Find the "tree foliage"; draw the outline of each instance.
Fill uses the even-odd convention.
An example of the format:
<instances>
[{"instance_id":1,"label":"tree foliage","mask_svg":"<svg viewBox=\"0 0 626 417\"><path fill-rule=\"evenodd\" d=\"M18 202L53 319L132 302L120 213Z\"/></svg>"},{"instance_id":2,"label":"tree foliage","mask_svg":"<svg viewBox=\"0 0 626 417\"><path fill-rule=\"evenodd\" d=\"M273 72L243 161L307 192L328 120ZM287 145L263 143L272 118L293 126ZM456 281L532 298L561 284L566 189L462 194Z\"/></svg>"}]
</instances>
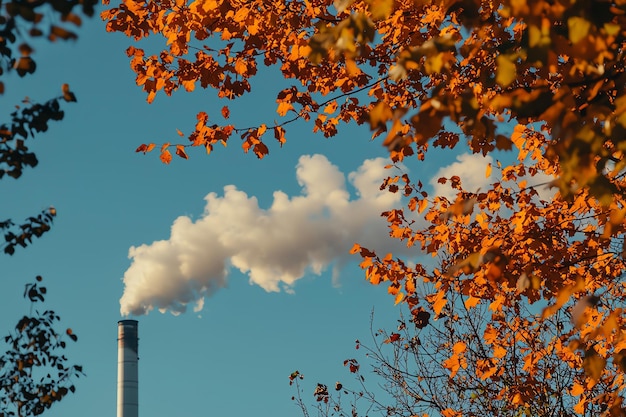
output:
<instances>
[{"instance_id":1,"label":"tree foliage","mask_svg":"<svg viewBox=\"0 0 626 417\"><path fill-rule=\"evenodd\" d=\"M34 44L39 39L46 39L51 42L77 39L77 35L69 26L80 26L82 22L81 15L92 17L97 0L48 0L28 1L13 0L1 3L0 16L0 94L4 93L5 85L4 81L14 70L20 78L35 73L37 66L33 57L35 52ZM64 115L61 106L62 101L71 102L76 101L75 94L71 92L68 84L63 84L61 96L53 98L43 103L34 102L27 98L9 115L10 122L0 123L0 180L6 176L16 179L20 177L26 167L35 167L38 163L37 157L26 144L26 139L31 139L38 133L47 131L50 122L63 120ZM17 246L26 247L34 237L39 237L49 229L56 211L51 208L28 218L20 224L15 224L10 218L0 222L0 230L4 233L5 241L2 246L5 254L13 254Z\"/></svg>"},{"instance_id":2,"label":"tree foliage","mask_svg":"<svg viewBox=\"0 0 626 417\"><path fill-rule=\"evenodd\" d=\"M352 252L361 256L367 279L374 285L385 285L397 303L406 303L417 330L450 322L460 339L438 348L435 362L446 368L445 382L461 388L469 373L487 398L519 412L554 407L552 393L568 393L563 407L580 414L624 415L626 337L624 275L626 108L624 53L626 38L626 3L621 0L445 0L430 2L415 0L260 1L218 0L124 0L101 13L109 31L121 31L138 41L153 35L162 36L168 46L153 54L133 45L127 51L137 81L152 102L158 92L192 91L198 86L216 91L218 97L231 100L252 91L258 66L276 67L294 85L275 94L279 121L241 129L227 122L231 110L225 107L221 126L201 111L186 144L143 144L136 150L144 153L160 147L163 162L173 159L170 150L187 159L186 147L203 146L207 151L239 134L243 149L262 157L268 153L267 136L285 142L289 123L298 119L311 121L314 130L328 137L336 135L343 123L367 124L389 152L392 166L408 157L425 160L435 148L461 148L508 161L491 165L497 178L486 190L465 189L458 176L438 179L458 192L456 199L428 195L421 182L405 174L391 175L380 188L405 194L407 206L386 212L391 235L435 259L416 264L355 245ZM445 416L473 413L459 393L441 412ZM486 321L474 330L463 317L482 316ZM539 190L552 186L554 196L542 199ZM564 370L574 370L566 377L559 377Z\"/></svg>"},{"instance_id":3,"label":"tree foliage","mask_svg":"<svg viewBox=\"0 0 626 417\"><path fill-rule=\"evenodd\" d=\"M27 167L34 167L39 163L35 153L31 151L26 144L26 140L34 138L35 134L47 131L49 122L61 120L64 114L60 107L61 101L76 101L74 94L69 90L69 86L65 84L62 89L64 95L52 99L42 104L25 100L25 108L19 107L11 113L11 123L0 124L0 179L7 177L15 179L19 178ZM23 223L16 225L10 218L0 222L0 228L4 233L4 242L2 246L5 253L11 255L15 252L16 247L25 247L32 242L33 237L39 237L49 230L56 212L55 208L51 207L37 215L28 217Z\"/></svg>"},{"instance_id":4,"label":"tree foliage","mask_svg":"<svg viewBox=\"0 0 626 417\"><path fill-rule=\"evenodd\" d=\"M290 375L290 385L294 385L295 394L292 398L305 417L316 415L320 417L397 416L537 416L572 417L576 415L595 416L603 414L620 415L619 406L612 409L603 400L611 387L600 383L588 388L575 384L581 370L569 366L552 346L551 341L564 335L565 324L569 319L565 312L558 312L540 328L523 329L516 348L504 350L493 341L492 311L485 305L471 308L464 307L462 294L457 293L450 296L459 304L457 309L446 308L446 313L437 320L430 322L425 314L421 323L402 317L393 328L373 330L370 343L356 340L355 357L344 360L344 368L353 375L352 381L337 382L333 385L318 383L313 392L313 400L301 373L296 371ZM532 317L532 312L526 310L513 315L511 311L503 318L520 323L520 317ZM581 404L579 394L584 391L589 398L597 396L600 400ZM590 359L588 366L600 366L600 359ZM530 360L536 362L532 373L526 372ZM495 367L493 354L503 360Z\"/></svg>"},{"instance_id":5,"label":"tree foliage","mask_svg":"<svg viewBox=\"0 0 626 417\"><path fill-rule=\"evenodd\" d=\"M81 15L92 16L97 0L41 0L31 1L11 0L2 2L0 13L0 77L5 78L8 73L14 71L21 77L34 73L37 67L36 62L33 57L34 47L33 42L37 39L46 39L52 42L59 40L72 40L77 39L77 35L71 27L80 26L82 22ZM0 80L0 94L4 92L5 84Z\"/></svg>"},{"instance_id":6,"label":"tree foliage","mask_svg":"<svg viewBox=\"0 0 626 417\"><path fill-rule=\"evenodd\" d=\"M50 310L32 312L33 307L44 302L47 289L39 284L42 278L38 276L35 283L26 284L24 295L31 303L31 312L21 318L15 327L4 339L3 352L0 358L0 417L40 415L75 389L72 379L82 374L82 367L70 364L63 352L67 345L66 339L78 340L70 328L63 334L58 332L55 327L60 318L54 311ZM4 93L6 79L14 72L21 78L36 72L37 66L33 56L38 39L46 39L51 42L76 39L77 35L68 25L81 26L81 15L92 16L97 0L41 0L31 1L12 0L0 2L0 93ZM0 179L18 179L28 167L33 168L39 163L37 157L26 144L27 140L32 139L38 134L47 131L50 122L63 120L64 114L61 108L62 102L76 102L75 96L66 83L61 86L61 95L39 104L26 98L9 115L9 122L0 123ZM0 244L5 254L13 255L17 247L25 247L50 230L56 210L51 206L17 224L11 218L0 222L0 230L4 235L4 243Z\"/></svg>"},{"instance_id":7,"label":"tree foliage","mask_svg":"<svg viewBox=\"0 0 626 417\"><path fill-rule=\"evenodd\" d=\"M3 339L8 348L0 357L0 417L21 417L39 415L61 400L69 393L76 391L73 380L82 374L82 366L70 364L68 359L62 352L67 346L67 339L76 341L77 337L70 328L59 334L55 327L60 318L54 311L48 310L40 312L36 309L34 314L25 315L19 320L14 329ZM40 285L42 278L38 276L35 283L25 285L24 297L34 306L45 301L46 287Z\"/></svg>"}]
</instances>

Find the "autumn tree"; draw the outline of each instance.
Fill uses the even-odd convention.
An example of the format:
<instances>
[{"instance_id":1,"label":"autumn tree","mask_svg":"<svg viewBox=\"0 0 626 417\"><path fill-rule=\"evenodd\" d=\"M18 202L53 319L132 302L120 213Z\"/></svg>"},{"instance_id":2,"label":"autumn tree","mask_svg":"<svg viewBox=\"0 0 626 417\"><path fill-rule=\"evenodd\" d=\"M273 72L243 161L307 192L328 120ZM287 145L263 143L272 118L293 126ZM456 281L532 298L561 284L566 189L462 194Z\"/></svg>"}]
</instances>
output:
<instances>
[{"instance_id":1,"label":"autumn tree","mask_svg":"<svg viewBox=\"0 0 626 417\"><path fill-rule=\"evenodd\" d=\"M70 328L63 332L57 330L59 316L52 310L39 311L36 306L44 302L47 289L40 284L42 278L38 275L36 282L25 285L24 297L31 302L30 313L22 317L3 339L2 352L0 356L0 417L40 415L75 389L73 380L83 372L80 366L71 364L63 352L67 345L66 339L77 340ZM51 0L29 1L12 0L2 2L0 13L0 94L4 93L6 80L16 76L25 77L36 71L35 45L45 45L45 41L72 40L78 36L71 27L80 26L83 16L93 16L96 0ZM9 119L0 123L0 179L19 179L26 169L35 167L38 163L37 156L29 148L26 143L37 135L48 130L49 123L63 119L62 103L77 101L67 83L60 86L60 95L41 103L25 99L9 114L3 115ZM4 236L4 241L0 246L5 254L13 255L17 249L25 247L50 230L56 211L50 207L17 223L10 219L0 221L0 228Z\"/></svg>"},{"instance_id":2,"label":"autumn tree","mask_svg":"<svg viewBox=\"0 0 626 417\"><path fill-rule=\"evenodd\" d=\"M344 360L345 375L338 382L310 384L320 376L295 372L289 376L290 385L294 387L293 400L304 417L315 415L319 417L398 416L542 416L565 417L578 415L573 411L579 402L577 391L569 391L580 371L564 362L555 349L550 348L550 339L562 337L569 317L562 311L545 321L542 329L525 329L515 349L504 350L495 346L495 333L491 325L492 311L485 304L470 309L464 306L462 293L451 294L446 311L437 320L430 321L429 313L423 312L418 318L402 317L388 329L372 327L372 333L366 339L356 340L354 356ZM590 417L600 415L608 408L605 403L592 403L578 414ZM532 320L533 312L521 311L516 314L509 313L503 318L513 323ZM601 395L611 388L600 383L589 389L591 395ZM529 359L525 353L533 351L534 373L528 373L525 369ZM493 366L493 354L503 359L499 367ZM457 309L450 308L456 303L460 304Z\"/></svg>"},{"instance_id":3,"label":"autumn tree","mask_svg":"<svg viewBox=\"0 0 626 417\"><path fill-rule=\"evenodd\" d=\"M37 276L36 281L25 286L24 297L31 302L31 312L19 319L15 327L3 338L7 348L0 357L0 417L22 417L40 415L71 392L75 392L74 380L82 374L82 367L71 363L63 353L67 346L67 340L76 341L77 337L70 328L61 333L57 328L60 317L52 310L39 311L36 306L44 302L47 288L41 285L42 278Z\"/></svg>"},{"instance_id":4,"label":"autumn tree","mask_svg":"<svg viewBox=\"0 0 626 417\"><path fill-rule=\"evenodd\" d=\"M82 16L93 16L96 0L57 0L25 1L13 0L3 3L0 12L0 94L4 93L5 85L4 80L16 74L20 77L25 77L35 72L37 66L34 56L34 44L46 40L52 42L77 39L77 35L71 27L81 26ZM38 133L48 131L49 122L63 120L64 113L61 107L62 102L71 102L76 101L74 94L70 91L68 84L63 84L61 95L42 103L34 102L27 98L8 115L9 120L0 124L0 178L19 178L26 167L35 167L38 162L36 155L28 149L26 141L33 138ZM34 237L39 237L50 229L51 222L56 213L54 209L46 209L40 213L29 217L20 224L15 224L10 218L0 222L0 230L4 232L4 243L2 247L5 253L12 255L17 247L26 247Z\"/></svg>"},{"instance_id":5,"label":"autumn tree","mask_svg":"<svg viewBox=\"0 0 626 417\"><path fill-rule=\"evenodd\" d=\"M262 157L269 153L268 136L283 144L292 120L310 121L315 132L331 137L346 123L367 124L389 152L390 164L426 160L435 148L465 150L495 157L495 181L483 190L466 189L458 176L438 179L458 192L454 199L428 194L419 178L392 174L380 188L405 194L407 207L385 212L391 235L433 258L416 264L355 245L353 252L362 256L367 279L374 285L385 285L396 301L407 305L414 322L426 327L459 320L459 340L440 350L439 363L445 366L450 383L460 382L465 363L497 399L522 412L538 405L549 386L577 399L564 403L578 414L623 415L625 390L624 255L626 112L624 46L626 31L626 2L619 0L501 0L445 0L430 2L415 0L246 0L156 0L123 0L101 13L109 31L120 31L138 41L154 35L165 39L163 50L145 51L141 42L126 50L137 81L152 102L159 92L193 91L197 86L214 91L219 99L234 100L252 90L258 66L275 67L293 85L276 93L278 121L244 129L199 112L185 144L167 140L139 145L139 153L159 149L162 161L169 163L174 152L185 159L189 147L213 148L239 135L243 149ZM473 331L462 310L481 312L488 322ZM463 403L450 402L443 411L449 416L470 413ZM463 340L475 334L483 350L478 357ZM564 368L576 371L570 379L557 377ZM539 192L547 185L554 194L542 198ZM225 106L221 115L227 120L231 110ZM552 380L538 386L539 378Z\"/></svg>"}]
</instances>

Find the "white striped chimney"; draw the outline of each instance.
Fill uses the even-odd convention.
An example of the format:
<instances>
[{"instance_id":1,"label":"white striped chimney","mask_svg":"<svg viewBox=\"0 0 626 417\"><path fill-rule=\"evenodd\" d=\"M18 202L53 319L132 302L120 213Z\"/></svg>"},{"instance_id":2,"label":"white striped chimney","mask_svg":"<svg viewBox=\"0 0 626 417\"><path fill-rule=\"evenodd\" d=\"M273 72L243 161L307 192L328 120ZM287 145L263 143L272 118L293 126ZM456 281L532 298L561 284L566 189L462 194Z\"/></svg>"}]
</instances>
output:
<instances>
[{"instance_id":1,"label":"white striped chimney","mask_svg":"<svg viewBox=\"0 0 626 417\"><path fill-rule=\"evenodd\" d=\"M138 417L138 321L134 320L122 320L118 322L118 370L117 393L117 417Z\"/></svg>"}]
</instances>

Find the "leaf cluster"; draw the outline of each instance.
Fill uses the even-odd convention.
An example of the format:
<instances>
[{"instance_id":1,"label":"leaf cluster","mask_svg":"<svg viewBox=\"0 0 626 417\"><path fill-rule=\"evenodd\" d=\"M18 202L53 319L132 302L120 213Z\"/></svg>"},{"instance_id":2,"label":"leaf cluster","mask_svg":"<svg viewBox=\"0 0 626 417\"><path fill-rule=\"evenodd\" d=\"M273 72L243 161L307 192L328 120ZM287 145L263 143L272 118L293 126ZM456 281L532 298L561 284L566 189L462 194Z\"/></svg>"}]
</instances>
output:
<instances>
[{"instance_id":1,"label":"leaf cluster","mask_svg":"<svg viewBox=\"0 0 626 417\"><path fill-rule=\"evenodd\" d=\"M83 374L81 366L72 364L62 352L67 346L67 338L75 342L77 337L70 328L61 333L56 328L61 318L51 310L40 312L36 309L34 314L23 316L17 323L14 328L4 339L7 349L0 357L0 417L14 416L19 417L39 415L61 400L69 393L75 391L73 380ZM46 287L40 285L41 277L37 276L36 282L25 285L24 298L30 301L33 307L45 301Z\"/></svg>"},{"instance_id":2,"label":"leaf cluster","mask_svg":"<svg viewBox=\"0 0 626 417\"><path fill-rule=\"evenodd\" d=\"M0 77L13 70L21 77L34 73L37 67L36 61L32 57L34 50L32 43L36 38L46 38L50 41L77 39L77 34L66 25L80 26L82 22L80 15L93 16L94 8L98 2L94 0L44 0L28 1L12 0L2 2L0 12ZM4 82L0 81L0 94L4 92Z\"/></svg>"},{"instance_id":3,"label":"leaf cluster","mask_svg":"<svg viewBox=\"0 0 626 417\"><path fill-rule=\"evenodd\" d=\"M26 140L34 138L35 134L47 131L50 122L62 120L64 116L61 106L61 101L72 102L76 101L75 95L71 92L68 85L64 84L62 88L62 96L51 99L44 103L35 103L25 100L22 107L20 106L10 114L11 121L0 125L0 179L8 177L18 179L27 167L34 168L38 163L38 159L26 144ZM32 242L33 237L39 238L50 229L53 219L56 215L56 210L52 206L37 215L28 217L23 223L16 225L10 218L0 222L0 230L4 232L4 242L3 246L4 253L12 255L18 246L25 247Z\"/></svg>"},{"instance_id":4,"label":"leaf cluster","mask_svg":"<svg viewBox=\"0 0 626 417\"><path fill-rule=\"evenodd\" d=\"M396 415L419 416L439 415L446 416L572 416L579 393L568 389L580 376L580 372L564 363L551 345L553 339L561 337L566 331L560 323L568 320L565 316L554 317L540 339L532 337L532 328L525 332L520 327L520 316L529 315L529 311L521 312L507 311L503 319L508 325L506 336L517 340L507 348L502 350L494 343L495 333L489 338L483 338L483 332L494 333L488 308L472 309L464 308L457 293L454 305L458 308L447 308L448 315L421 328L403 317L389 330L372 328L371 341L367 343L356 340L356 349L365 360L363 366L355 359L344 361L353 365L348 369L355 383L336 383L334 391L328 390L322 401L317 400L313 407L319 416L353 417L378 415L383 416ZM299 393L292 398L305 415L310 415L311 407L303 395L302 381L295 386ZM594 416L607 411L610 406L599 401L578 414ZM604 385L585 390L588 396L610 389ZM534 360L538 365L534 372L528 372L527 364ZM491 353L495 350L501 359L494 361Z\"/></svg>"}]
</instances>

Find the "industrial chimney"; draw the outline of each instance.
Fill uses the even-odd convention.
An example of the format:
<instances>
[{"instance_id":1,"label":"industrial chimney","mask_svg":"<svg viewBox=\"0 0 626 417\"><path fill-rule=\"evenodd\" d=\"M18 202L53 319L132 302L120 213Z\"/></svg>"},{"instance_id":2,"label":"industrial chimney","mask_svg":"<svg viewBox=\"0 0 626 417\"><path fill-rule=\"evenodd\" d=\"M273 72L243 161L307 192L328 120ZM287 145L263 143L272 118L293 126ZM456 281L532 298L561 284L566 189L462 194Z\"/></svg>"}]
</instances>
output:
<instances>
[{"instance_id":1,"label":"industrial chimney","mask_svg":"<svg viewBox=\"0 0 626 417\"><path fill-rule=\"evenodd\" d=\"M117 417L138 417L138 321L134 320L122 320L118 322L118 370L117 393Z\"/></svg>"}]
</instances>

